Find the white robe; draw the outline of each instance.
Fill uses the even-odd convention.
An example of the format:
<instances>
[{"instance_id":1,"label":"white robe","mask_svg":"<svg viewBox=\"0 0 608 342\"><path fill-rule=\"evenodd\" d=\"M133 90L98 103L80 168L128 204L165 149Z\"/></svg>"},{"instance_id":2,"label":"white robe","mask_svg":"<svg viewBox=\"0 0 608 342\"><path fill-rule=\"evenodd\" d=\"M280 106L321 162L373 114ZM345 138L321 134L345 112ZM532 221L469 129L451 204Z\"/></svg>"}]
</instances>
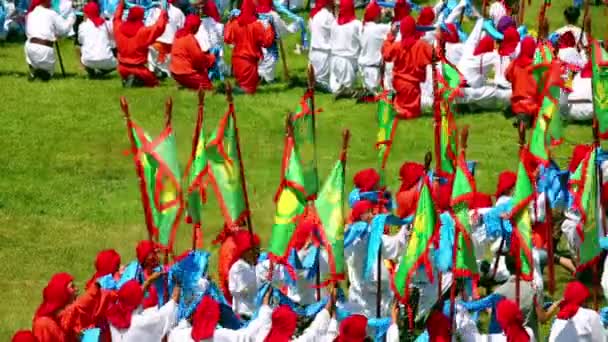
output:
<instances>
[{"instance_id":1,"label":"white robe","mask_svg":"<svg viewBox=\"0 0 608 342\"><path fill-rule=\"evenodd\" d=\"M162 35L155 40L158 42L171 45L174 40L176 32L184 26L185 20L185 15L180 9L170 3L168 9L168 21ZM153 71L157 69L169 74L170 54L167 54L163 62L158 61L159 54L153 46L150 46L148 56L149 69ZM153 8L151 11L145 22L146 26L154 25L159 18L161 13L161 8Z\"/></svg>"},{"instance_id":2,"label":"white robe","mask_svg":"<svg viewBox=\"0 0 608 342\"><path fill-rule=\"evenodd\" d=\"M295 285L288 287L288 297L301 305L308 305L317 302L316 294L317 290L312 287L316 285L316 279L306 280L307 270L297 270L296 272L298 279L296 279ZM320 252L319 257L320 279L324 279L329 272L329 268L327 252L323 249ZM300 260L304 260L310 249L303 249L297 252ZM321 288L321 299L329 294L327 292L327 287Z\"/></svg>"},{"instance_id":3,"label":"white robe","mask_svg":"<svg viewBox=\"0 0 608 342\"><path fill-rule=\"evenodd\" d=\"M139 342L143 341L150 342L160 342L165 335L173 328L177 314L178 306L175 301L171 300L159 308L154 307L142 311L134 312L131 319L131 326L127 329L118 329L111 325L110 326L111 337L113 342Z\"/></svg>"},{"instance_id":4,"label":"white robe","mask_svg":"<svg viewBox=\"0 0 608 342\"><path fill-rule=\"evenodd\" d=\"M382 56L381 51L382 45L390 29L389 24L381 24L373 22L368 22L363 25L360 44L361 46L361 52L358 59L359 67L364 85L367 90L371 92L376 92L378 87L380 84L380 70L382 62Z\"/></svg>"},{"instance_id":5,"label":"white robe","mask_svg":"<svg viewBox=\"0 0 608 342\"><path fill-rule=\"evenodd\" d=\"M353 87L356 78L357 60L359 56L361 46L360 39L362 25L359 20L354 20L346 24L338 25L336 21L332 26L331 31L331 48L330 71L330 89L332 93L336 93L343 89L349 89Z\"/></svg>"},{"instance_id":6,"label":"white robe","mask_svg":"<svg viewBox=\"0 0 608 342\"><path fill-rule=\"evenodd\" d=\"M233 298L232 305L234 312L240 315L246 315L250 316L256 311L255 300L258 288L258 281L256 271L256 267L249 264L240 258L239 260L232 265L229 271L228 278L228 284L229 290Z\"/></svg>"},{"instance_id":7,"label":"white robe","mask_svg":"<svg viewBox=\"0 0 608 342\"><path fill-rule=\"evenodd\" d=\"M599 314L592 310L581 307L573 317L568 320L556 319L553 323L548 341L551 342L568 342L572 341L587 342L602 342L606 341L606 337L604 333L604 329Z\"/></svg>"},{"instance_id":8,"label":"white robe","mask_svg":"<svg viewBox=\"0 0 608 342\"><path fill-rule=\"evenodd\" d=\"M266 48L262 48L263 56L258 65L258 73L261 78L267 82L273 82L276 76L276 66L278 62L278 57L281 55L272 55ZM285 38L288 34L297 32L299 28L297 22L293 22L289 24L285 23L278 13L275 11L263 14L272 16L272 23L276 35L281 38ZM269 21L265 19L260 19L266 28L271 25ZM278 41L274 43L277 44L277 48L279 50Z\"/></svg>"},{"instance_id":9,"label":"white robe","mask_svg":"<svg viewBox=\"0 0 608 342\"><path fill-rule=\"evenodd\" d=\"M112 41L113 34L111 21L106 21L98 27L94 25L92 21L87 19L79 26L78 39L81 46L81 63L85 66L94 69L107 70L115 68L117 62L112 52Z\"/></svg>"},{"instance_id":10,"label":"white robe","mask_svg":"<svg viewBox=\"0 0 608 342\"><path fill-rule=\"evenodd\" d=\"M369 278L364 278L365 258L367 254L369 235L365 235L356 239L349 247L345 248L345 257L348 270L348 275L350 282L348 303L346 305L352 313L360 313L370 317L376 317L376 301L378 277L377 266L373 265ZM407 231L404 225L397 234L391 236L387 235L382 235L382 259L395 260L401 255L406 246L406 235ZM381 308L381 317L389 316L393 293L390 286L390 278L389 273L383 262L381 272L381 285L382 289Z\"/></svg>"},{"instance_id":11,"label":"white robe","mask_svg":"<svg viewBox=\"0 0 608 342\"><path fill-rule=\"evenodd\" d=\"M587 38L585 34L584 35L581 28L577 26L571 25L565 25L555 31L556 33L560 35L568 31L570 31L574 34L575 41L578 45L579 40L580 41L582 42L583 46L587 46L588 44ZM582 40L581 39L581 33L582 35L583 33Z\"/></svg>"},{"instance_id":12,"label":"white robe","mask_svg":"<svg viewBox=\"0 0 608 342\"><path fill-rule=\"evenodd\" d=\"M224 48L223 50L224 42L223 38L224 36L224 24L217 22L212 17L205 17L201 19L201 24L198 31L195 35L197 41L202 50L206 52L215 47L219 48L219 56L216 54L216 62L220 72L225 76L229 71L224 61Z\"/></svg>"},{"instance_id":13,"label":"white robe","mask_svg":"<svg viewBox=\"0 0 608 342\"><path fill-rule=\"evenodd\" d=\"M594 113L592 99L592 85L591 78L582 78L580 73L576 73L572 80L572 91L566 95L567 103L563 108L562 112L565 117L571 120L578 121L586 121L592 119Z\"/></svg>"},{"instance_id":14,"label":"white robe","mask_svg":"<svg viewBox=\"0 0 608 342\"><path fill-rule=\"evenodd\" d=\"M26 18L26 35L28 40L25 44L25 50L26 62L34 68L44 70L52 74L53 73L56 59L54 48L38 44L31 43L28 39L35 38L42 39L55 42L59 36L65 36L69 34L75 21L75 17L72 13L65 19L51 9L41 6L37 6Z\"/></svg>"},{"instance_id":15,"label":"white robe","mask_svg":"<svg viewBox=\"0 0 608 342\"><path fill-rule=\"evenodd\" d=\"M309 21L309 26L311 34L309 61L313 67L316 83L328 89L329 89L329 72L331 41L331 29L335 22L335 16L325 8L323 8L311 19Z\"/></svg>"}]
</instances>

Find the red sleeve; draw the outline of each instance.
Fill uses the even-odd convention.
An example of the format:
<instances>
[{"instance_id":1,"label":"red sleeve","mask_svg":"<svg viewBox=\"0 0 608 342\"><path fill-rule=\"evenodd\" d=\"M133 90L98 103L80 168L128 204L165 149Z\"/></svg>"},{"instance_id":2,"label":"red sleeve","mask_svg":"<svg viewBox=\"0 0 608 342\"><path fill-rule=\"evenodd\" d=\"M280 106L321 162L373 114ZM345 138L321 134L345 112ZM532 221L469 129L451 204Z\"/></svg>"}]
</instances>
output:
<instances>
[{"instance_id":1,"label":"red sleeve","mask_svg":"<svg viewBox=\"0 0 608 342\"><path fill-rule=\"evenodd\" d=\"M514 76L514 61L512 61L508 66L505 72L505 77L508 82L513 83L515 77Z\"/></svg>"},{"instance_id":2,"label":"red sleeve","mask_svg":"<svg viewBox=\"0 0 608 342\"><path fill-rule=\"evenodd\" d=\"M50 318L46 317L42 317L35 320L33 323L32 331L36 338L38 342L50 342L65 341L66 339L64 332L60 328L55 321Z\"/></svg>"},{"instance_id":3,"label":"red sleeve","mask_svg":"<svg viewBox=\"0 0 608 342\"><path fill-rule=\"evenodd\" d=\"M386 40L384 42L382 46L382 55L384 60L388 62L392 62L395 57L396 48L394 45L394 39L395 39L393 35L389 33Z\"/></svg>"},{"instance_id":4,"label":"red sleeve","mask_svg":"<svg viewBox=\"0 0 608 342\"><path fill-rule=\"evenodd\" d=\"M273 44L275 37L275 33L273 27L271 26L264 28L263 24L262 24L258 22L258 27L262 29L263 31L259 35L255 32L257 37L261 37L259 43L262 47L267 48L269 48Z\"/></svg>"},{"instance_id":5,"label":"red sleeve","mask_svg":"<svg viewBox=\"0 0 608 342\"><path fill-rule=\"evenodd\" d=\"M113 20L113 31L117 33L122 23L122 18L124 10L124 1L120 1L115 13Z\"/></svg>"},{"instance_id":6,"label":"red sleeve","mask_svg":"<svg viewBox=\"0 0 608 342\"><path fill-rule=\"evenodd\" d=\"M195 70L202 71L208 70L210 66L214 63L216 57L212 54L203 52L197 43L193 36L191 36L191 42L192 43L188 44L190 54L192 55L193 66Z\"/></svg>"},{"instance_id":7,"label":"red sleeve","mask_svg":"<svg viewBox=\"0 0 608 342\"><path fill-rule=\"evenodd\" d=\"M234 42L234 26L235 22L233 19L226 24L224 31L224 42L227 44L233 44Z\"/></svg>"},{"instance_id":8,"label":"red sleeve","mask_svg":"<svg viewBox=\"0 0 608 342\"><path fill-rule=\"evenodd\" d=\"M95 322L95 314L97 313L101 298L101 291L97 285L94 285L89 287L85 293L77 298L74 302L65 308L61 313L59 318L62 331L71 332L75 337L82 331L92 326Z\"/></svg>"},{"instance_id":9,"label":"red sleeve","mask_svg":"<svg viewBox=\"0 0 608 342\"><path fill-rule=\"evenodd\" d=\"M139 30L137 34L137 39L140 44L145 45L149 45L155 42L157 38L161 36L165 30L168 20L168 14L166 10L163 10L155 24L149 27L145 27Z\"/></svg>"}]
</instances>

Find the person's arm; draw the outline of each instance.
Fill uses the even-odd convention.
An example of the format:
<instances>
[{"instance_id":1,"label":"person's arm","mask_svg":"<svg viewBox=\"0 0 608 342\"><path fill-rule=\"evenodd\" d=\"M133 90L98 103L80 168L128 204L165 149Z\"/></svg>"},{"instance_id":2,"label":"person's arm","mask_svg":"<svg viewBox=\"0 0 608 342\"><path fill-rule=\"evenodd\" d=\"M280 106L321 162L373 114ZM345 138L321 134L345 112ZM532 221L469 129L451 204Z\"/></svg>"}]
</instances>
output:
<instances>
[{"instance_id":1,"label":"person's arm","mask_svg":"<svg viewBox=\"0 0 608 342\"><path fill-rule=\"evenodd\" d=\"M160 336L164 336L176 325L176 321L178 308L178 304L181 292L181 287L177 282L173 289L171 297L169 301L165 304L158 310L159 320L157 327L161 329Z\"/></svg>"},{"instance_id":2,"label":"person's arm","mask_svg":"<svg viewBox=\"0 0 608 342\"><path fill-rule=\"evenodd\" d=\"M156 39L162 35L165 30L166 26L168 22L168 14L166 10L162 10L160 14L159 18L153 26L141 28L137 35L139 42L143 44L148 45L152 44Z\"/></svg>"},{"instance_id":3,"label":"person's arm","mask_svg":"<svg viewBox=\"0 0 608 342\"><path fill-rule=\"evenodd\" d=\"M275 12L271 13L272 19L272 24L276 30L279 37L283 37L291 33L296 33L298 30L298 25L295 21L289 24L288 24Z\"/></svg>"},{"instance_id":4,"label":"person's arm","mask_svg":"<svg viewBox=\"0 0 608 342\"><path fill-rule=\"evenodd\" d=\"M601 319L598 313L597 312L593 312L593 314L591 318L590 316L589 323L591 327L591 341L594 342L603 342L607 341L606 334L604 331L604 327L602 323Z\"/></svg>"},{"instance_id":5,"label":"person's arm","mask_svg":"<svg viewBox=\"0 0 608 342\"><path fill-rule=\"evenodd\" d=\"M393 62L394 59L396 54L397 48L396 46L395 48L395 37L397 30L396 26L393 26L382 46L382 53L383 59L387 62Z\"/></svg>"},{"instance_id":6,"label":"person's arm","mask_svg":"<svg viewBox=\"0 0 608 342\"><path fill-rule=\"evenodd\" d=\"M192 57L193 65L194 69L198 71L206 71L212 66L215 61L215 56L212 54L203 52L193 36L192 38L192 43L189 51Z\"/></svg>"},{"instance_id":7,"label":"person's arm","mask_svg":"<svg viewBox=\"0 0 608 342\"><path fill-rule=\"evenodd\" d=\"M511 62L507 68L504 75L506 80L512 84L514 80L514 62Z\"/></svg>"},{"instance_id":8,"label":"person's arm","mask_svg":"<svg viewBox=\"0 0 608 342\"><path fill-rule=\"evenodd\" d=\"M122 19L124 11L124 0L120 0L115 12L113 20L113 28L114 32L120 31L119 30L119 28L122 23Z\"/></svg>"},{"instance_id":9,"label":"person's arm","mask_svg":"<svg viewBox=\"0 0 608 342\"><path fill-rule=\"evenodd\" d=\"M96 282L94 285L90 286L84 294L80 296L72 303L65 308L59 315L59 323L64 332L71 331L75 334L79 334L83 330L96 322L92 321L92 320L101 302L101 291L99 286Z\"/></svg>"},{"instance_id":10,"label":"person's arm","mask_svg":"<svg viewBox=\"0 0 608 342\"><path fill-rule=\"evenodd\" d=\"M65 19L58 14L53 11L53 25L55 34L59 36L65 36L69 34L75 22L75 15L72 13Z\"/></svg>"},{"instance_id":11,"label":"person's arm","mask_svg":"<svg viewBox=\"0 0 608 342\"><path fill-rule=\"evenodd\" d=\"M487 309L492 308L499 300L503 298L502 296L497 294L493 293L481 299L467 302L458 302L465 309L470 312L478 312Z\"/></svg>"},{"instance_id":12,"label":"person's arm","mask_svg":"<svg viewBox=\"0 0 608 342\"><path fill-rule=\"evenodd\" d=\"M259 41L259 45L260 45L265 48L269 48L274 42L275 36L275 32L272 26L265 28L260 22L258 26L261 31L262 31L258 36Z\"/></svg>"},{"instance_id":13,"label":"person's arm","mask_svg":"<svg viewBox=\"0 0 608 342\"><path fill-rule=\"evenodd\" d=\"M480 40L482 35L483 26L484 20L483 18L479 18L476 22L474 27L467 38L468 39L464 42L463 49L463 56L472 56L476 47Z\"/></svg>"},{"instance_id":14,"label":"person's arm","mask_svg":"<svg viewBox=\"0 0 608 342\"><path fill-rule=\"evenodd\" d=\"M241 263L233 265L229 271L228 280L228 287L230 292L233 296L238 295L243 296L247 296L251 293L256 291L257 287L255 282L255 278L250 279L245 275L248 271L244 265L240 262ZM255 283L250 283L253 281Z\"/></svg>"},{"instance_id":15,"label":"person's arm","mask_svg":"<svg viewBox=\"0 0 608 342\"><path fill-rule=\"evenodd\" d=\"M444 22L447 24L449 23L453 23L460 18L464 10L466 5L466 1L462 0L458 3L458 4L450 13L447 17ZM438 22L439 25L442 22Z\"/></svg>"},{"instance_id":16,"label":"person's arm","mask_svg":"<svg viewBox=\"0 0 608 342\"><path fill-rule=\"evenodd\" d=\"M538 303L535 296L534 301L535 309L537 317L540 323L545 323L552 319L553 316L558 312L560 303L561 303L561 300L556 301L545 311L541 303Z\"/></svg>"},{"instance_id":17,"label":"person's arm","mask_svg":"<svg viewBox=\"0 0 608 342\"><path fill-rule=\"evenodd\" d=\"M398 258L402 253L406 243L406 227L407 226L403 225L398 233L394 235L382 235L382 254L384 258L393 260Z\"/></svg>"},{"instance_id":18,"label":"person's arm","mask_svg":"<svg viewBox=\"0 0 608 342\"><path fill-rule=\"evenodd\" d=\"M234 19L232 19L225 25L224 30L224 42L227 44L233 44L234 42L234 24Z\"/></svg>"}]
</instances>

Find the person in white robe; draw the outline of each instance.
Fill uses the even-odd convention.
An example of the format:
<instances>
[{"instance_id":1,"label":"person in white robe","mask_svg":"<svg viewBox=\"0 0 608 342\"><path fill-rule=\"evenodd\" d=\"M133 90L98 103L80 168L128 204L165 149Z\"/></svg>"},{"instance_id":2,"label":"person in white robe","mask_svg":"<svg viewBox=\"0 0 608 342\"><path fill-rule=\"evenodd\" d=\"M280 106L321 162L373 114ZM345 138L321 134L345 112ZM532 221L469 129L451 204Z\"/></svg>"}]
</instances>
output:
<instances>
[{"instance_id":1,"label":"person in white robe","mask_svg":"<svg viewBox=\"0 0 608 342\"><path fill-rule=\"evenodd\" d=\"M569 6L563 11L564 18L567 24L561 27L554 32L560 35L570 30L573 34L577 44L580 42L583 48L587 46L588 44L587 38L583 32L582 28L577 25L580 15L580 9L573 6Z\"/></svg>"},{"instance_id":2,"label":"person in white robe","mask_svg":"<svg viewBox=\"0 0 608 342\"><path fill-rule=\"evenodd\" d=\"M311 33L310 49L309 54L309 62L313 67L316 83L322 90L329 90L329 71L331 44L331 29L335 23L335 18L332 12L333 5L333 1L325 0L317 0L313 9L311 10L309 22L309 29Z\"/></svg>"},{"instance_id":3,"label":"person in white robe","mask_svg":"<svg viewBox=\"0 0 608 342\"><path fill-rule=\"evenodd\" d=\"M148 68L158 76L165 77L170 75L169 67L170 63L170 51L175 38L175 33L184 26L185 20L185 15L179 8L173 5L172 1L168 1L167 11L168 17L168 21L164 31L160 37L150 46L148 54ZM145 21L145 26L151 26L155 24L160 16L162 11L162 8L153 8L150 12Z\"/></svg>"},{"instance_id":4,"label":"person in white robe","mask_svg":"<svg viewBox=\"0 0 608 342\"><path fill-rule=\"evenodd\" d=\"M379 23L381 16L381 9L375 0L372 0L368 5L365 10L363 23L363 27L360 38L361 52L358 59L359 68L365 89L370 93L376 94L380 85L382 61L381 47L386 37L390 30L390 25Z\"/></svg>"},{"instance_id":5,"label":"person in white robe","mask_svg":"<svg viewBox=\"0 0 608 342\"><path fill-rule=\"evenodd\" d=\"M560 306L561 308L552 326L548 341L553 342L581 341L588 342L606 342L606 337L600 315L595 311L582 307L591 295L586 285L576 281L568 283L564 291L563 300Z\"/></svg>"},{"instance_id":6,"label":"person in white robe","mask_svg":"<svg viewBox=\"0 0 608 342\"><path fill-rule=\"evenodd\" d=\"M110 304L106 316L109 323L112 340L114 342L139 342L143 341L156 342L160 342L163 338L174 327L177 314L178 304L181 291L179 284L175 284L170 300L159 308L154 307L143 310L142 305L144 290L136 280L131 280L124 284L118 292L118 299L116 303ZM160 277L161 273L157 273L155 277Z\"/></svg>"},{"instance_id":7,"label":"person in white robe","mask_svg":"<svg viewBox=\"0 0 608 342\"><path fill-rule=\"evenodd\" d=\"M99 15L99 7L95 2L91 2L84 6L85 21L79 26L78 33L78 38L81 48L81 62L88 74L90 78L96 78L104 75L112 71L116 68L117 61L112 51L112 21L102 19Z\"/></svg>"},{"instance_id":8,"label":"person in white robe","mask_svg":"<svg viewBox=\"0 0 608 342\"><path fill-rule=\"evenodd\" d=\"M210 79L218 79L222 80L224 75L228 73L224 60L224 42L223 38L224 34L224 24L222 24L219 12L215 4L214 0L205 0L202 9L204 16L201 21L198 32L194 35L202 51L210 51L215 55L216 59L215 70L210 71Z\"/></svg>"},{"instance_id":9,"label":"person in white robe","mask_svg":"<svg viewBox=\"0 0 608 342\"><path fill-rule=\"evenodd\" d=\"M346 95L351 92L356 79L357 61L361 48L360 39L362 27L362 22L356 19L354 5L352 0L340 0L340 7L339 16L332 26L331 31L331 39L330 78L329 82L330 90L335 96Z\"/></svg>"},{"instance_id":10,"label":"person in white robe","mask_svg":"<svg viewBox=\"0 0 608 342\"><path fill-rule=\"evenodd\" d=\"M249 319L256 312L255 300L258 289L258 277L256 271L256 265L258 257L259 237L254 234L253 236L247 231L238 231L234 236L237 249L235 256L236 261L229 267L228 280L228 286L232 299L232 305L235 313Z\"/></svg>"},{"instance_id":11,"label":"person in white robe","mask_svg":"<svg viewBox=\"0 0 608 342\"><path fill-rule=\"evenodd\" d=\"M26 20L26 32L27 40L24 47L25 51L26 62L30 68L30 79L39 78L43 80L48 80L53 76L56 59L54 45L58 37L63 36L67 36L70 32L75 21L75 17L72 12L65 19L56 12L51 9L51 0L43 0L28 13Z\"/></svg>"}]
</instances>

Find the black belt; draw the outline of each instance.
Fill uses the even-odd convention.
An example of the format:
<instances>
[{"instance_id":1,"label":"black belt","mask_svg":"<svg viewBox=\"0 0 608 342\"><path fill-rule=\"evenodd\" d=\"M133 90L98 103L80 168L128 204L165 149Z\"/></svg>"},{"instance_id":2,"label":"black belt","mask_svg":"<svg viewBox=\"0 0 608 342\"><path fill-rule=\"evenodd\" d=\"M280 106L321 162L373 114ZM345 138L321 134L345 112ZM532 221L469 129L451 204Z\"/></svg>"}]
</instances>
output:
<instances>
[{"instance_id":1,"label":"black belt","mask_svg":"<svg viewBox=\"0 0 608 342\"><path fill-rule=\"evenodd\" d=\"M37 38L30 38L29 41L31 43L45 46L50 47L52 48L54 43L53 41Z\"/></svg>"}]
</instances>

